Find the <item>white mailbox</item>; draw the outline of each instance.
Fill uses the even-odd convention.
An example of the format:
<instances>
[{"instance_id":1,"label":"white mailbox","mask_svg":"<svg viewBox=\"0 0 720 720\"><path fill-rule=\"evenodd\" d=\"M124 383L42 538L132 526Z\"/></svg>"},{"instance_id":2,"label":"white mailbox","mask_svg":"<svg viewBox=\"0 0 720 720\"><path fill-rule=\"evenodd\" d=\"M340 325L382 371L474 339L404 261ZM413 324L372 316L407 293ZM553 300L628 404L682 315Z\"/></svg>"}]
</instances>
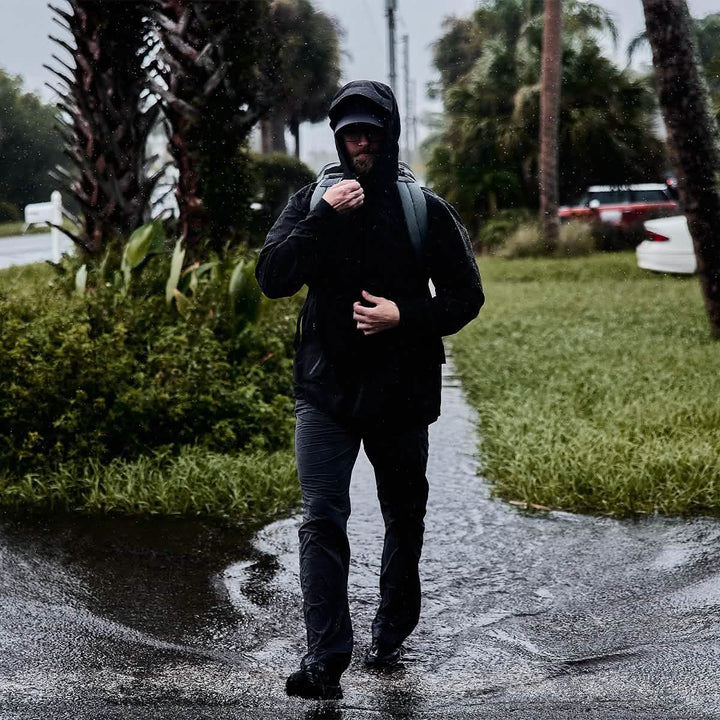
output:
<instances>
[{"instance_id":1,"label":"white mailbox","mask_svg":"<svg viewBox=\"0 0 720 720\"><path fill-rule=\"evenodd\" d=\"M36 203L25 206L25 223L29 225L52 222L55 214L55 206L51 203Z\"/></svg>"},{"instance_id":2,"label":"white mailbox","mask_svg":"<svg viewBox=\"0 0 720 720\"><path fill-rule=\"evenodd\" d=\"M37 203L26 205L24 211L26 228L30 225L51 223L57 226L62 225L63 217L62 196L59 191L54 191L51 196L51 201L44 203ZM54 263L60 261L60 231L55 226L51 230L52 255Z\"/></svg>"}]
</instances>

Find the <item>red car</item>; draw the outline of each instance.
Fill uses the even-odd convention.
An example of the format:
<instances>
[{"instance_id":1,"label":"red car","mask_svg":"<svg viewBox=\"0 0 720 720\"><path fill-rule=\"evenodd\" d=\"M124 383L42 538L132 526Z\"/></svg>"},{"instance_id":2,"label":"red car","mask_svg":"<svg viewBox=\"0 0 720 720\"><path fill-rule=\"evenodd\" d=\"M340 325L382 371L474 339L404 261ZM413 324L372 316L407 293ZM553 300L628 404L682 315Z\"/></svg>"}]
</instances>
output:
<instances>
[{"instance_id":1,"label":"red car","mask_svg":"<svg viewBox=\"0 0 720 720\"><path fill-rule=\"evenodd\" d=\"M671 191L668 185L660 183L647 183L618 186L590 186L575 206L564 206L559 208L558 214L561 222L575 219L605 223L622 227L629 227L649 219L677 213L678 205L671 195Z\"/></svg>"}]
</instances>

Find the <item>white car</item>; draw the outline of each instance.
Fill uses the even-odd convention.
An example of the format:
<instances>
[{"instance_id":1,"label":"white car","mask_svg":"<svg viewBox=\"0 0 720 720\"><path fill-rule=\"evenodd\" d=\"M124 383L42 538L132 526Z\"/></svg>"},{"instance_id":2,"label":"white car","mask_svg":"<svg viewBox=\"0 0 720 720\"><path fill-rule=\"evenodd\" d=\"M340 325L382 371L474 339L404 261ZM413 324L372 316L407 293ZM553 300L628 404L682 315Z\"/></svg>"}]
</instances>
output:
<instances>
[{"instance_id":1,"label":"white car","mask_svg":"<svg viewBox=\"0 0 720 720\"><path fill-rule=\"evenodd\" d=\"M685 274L695 274L697 266L693 243L685 216L681 215L651 220L644 222L645 238L636 248L637 261L640 268L659 272Z\"/></svg>"}]
</instances>

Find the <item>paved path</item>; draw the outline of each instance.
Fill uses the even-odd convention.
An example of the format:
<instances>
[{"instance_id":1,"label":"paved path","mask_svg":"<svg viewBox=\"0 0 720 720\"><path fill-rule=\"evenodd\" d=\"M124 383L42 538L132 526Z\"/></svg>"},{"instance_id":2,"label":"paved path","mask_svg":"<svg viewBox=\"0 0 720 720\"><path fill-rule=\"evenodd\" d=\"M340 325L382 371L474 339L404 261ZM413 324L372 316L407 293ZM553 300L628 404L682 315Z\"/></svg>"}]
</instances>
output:
<instances>
[{"instance_id":1,"label":"paved path","mask_svg":"<svg viewBox=\"0 0 720 720\"><path fill-rule=\"evenodd\" d=\"M351 605L358 641L356 657L343 682L345 697L339 704L313 703L284 697L283 678L295 668L303 648L296 552L297 518L274 523L248 543L234 532L190 523L18 521L0 523L0 718L154 718L391 720L527 718L561 720L568 718L720 718L720 524L714 520L621 522L559 513L525 515L491 498L476 471L474 421L454 378L447 376L443 419L433 427L431 442L431 494L423 569L425 597L422 621L410 643L413 659L402 672L385 677L366 673L360 663L375 605L382 528L367 461L359 462L353 487Z\"/></svg>"}]
</instances>

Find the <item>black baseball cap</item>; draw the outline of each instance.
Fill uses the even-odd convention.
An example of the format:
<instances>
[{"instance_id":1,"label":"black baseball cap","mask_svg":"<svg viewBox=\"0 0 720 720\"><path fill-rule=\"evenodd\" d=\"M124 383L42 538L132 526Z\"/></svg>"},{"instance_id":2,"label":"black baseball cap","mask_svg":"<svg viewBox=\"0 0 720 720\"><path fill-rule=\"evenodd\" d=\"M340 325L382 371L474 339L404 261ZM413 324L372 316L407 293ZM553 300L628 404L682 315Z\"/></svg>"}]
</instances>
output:
<instances>
[{"instance_id":1,"label":"black baseball cap","mask_svg":"<svg viewBox=\"0 0 720 720\"><path fill-rule=\"evenodd\" d=\"M334 127L334 131L337 132L348 126L358 124L363 124L383 128L385 127L385 120L377 110L381 110L372 103L365 102L354 100L343 104L332 113L338 118Z\"/></svg>"}]
</instances>

